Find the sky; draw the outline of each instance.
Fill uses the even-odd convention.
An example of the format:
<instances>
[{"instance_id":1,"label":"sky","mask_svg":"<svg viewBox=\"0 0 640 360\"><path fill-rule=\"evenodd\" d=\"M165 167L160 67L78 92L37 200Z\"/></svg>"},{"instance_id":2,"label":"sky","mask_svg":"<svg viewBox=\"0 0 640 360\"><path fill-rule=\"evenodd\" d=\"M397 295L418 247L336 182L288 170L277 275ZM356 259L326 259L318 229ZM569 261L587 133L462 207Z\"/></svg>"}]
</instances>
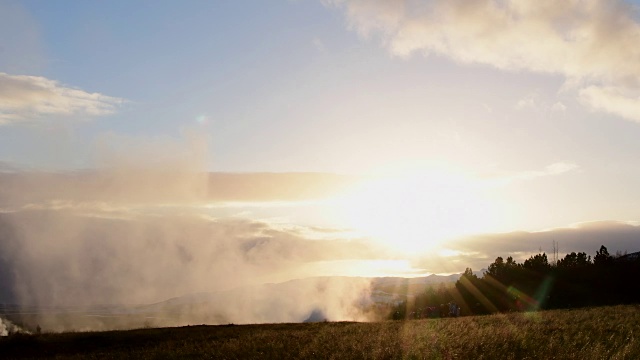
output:
<instances>
[{"instance_id":1,"label":"sky","mask_svg":"<svg viewBox=\"0 0 640 360\"><path fill-rule=\"evenodd\" d=\"M523 1L501 0L421 0L159 1L59 2L2 0L0 4L0 209L4 257L0 264L0 279L11 285L5 299L42 299L64 303L74 299L145 302L197 291L323 275L376 276L463 272L467 266L479 271L499 256L512 256L520 261L557 243L561 254L581 250L593 255L602 243L613 252L639 252L640 188L640 9L637 2L615 0ZM59 280L45 286L41 274L53 272ZM93 287L87 285L94 277L113 279ZM124 285L131 270L138 274L139 281ZM156 277L163 269L176 276Z\"/></svg>"}]
</instances>

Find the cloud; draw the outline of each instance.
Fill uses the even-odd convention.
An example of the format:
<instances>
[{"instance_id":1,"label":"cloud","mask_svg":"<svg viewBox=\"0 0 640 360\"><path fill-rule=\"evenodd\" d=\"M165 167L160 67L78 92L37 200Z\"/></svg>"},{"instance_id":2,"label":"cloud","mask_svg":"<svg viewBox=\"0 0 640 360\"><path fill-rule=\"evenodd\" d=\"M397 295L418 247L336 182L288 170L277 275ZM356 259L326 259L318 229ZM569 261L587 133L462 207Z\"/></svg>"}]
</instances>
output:
<instances>
[{"instance_id":1,"label":"cloud","mask_svg":"<svg viewBox=\"0 0 640 360\"><path fill-rule=\"evenodd\" d=\"M163 326L209 323L302 321L318 308L332 320L362 320L362 306L356 303L368 294L368 280L360 279L352 283L316 280L268 290L262 284L336 274L340 264L358 265L389 257L379 247L343 229L331 229L323 222L309 221L317 227L304 226L310 222L274 223L273 217L295 215L300 207L286 208L284 214L250 208L251 216L236 214L247 208L224 208L225 203L297 203L326 197L349 188L357 178L318 173L260 174L224 174L207 172L209 151L207 134L183 131L181 137L126 136L114 133L101 134L89 155L95 158L96 170L48 172L0 161L0 303L46 306L128 305L125 318L139 321L118 326L142 326L144 320L134 316L139 307L130 305L158 303L176 297L223 291L228 295L213 296L213 301L178 309L170 307L157 318L168 319ZM82 316L56 318L43 314L36 322L54 330L114 329L115 320L102 322Z\"/></svg>"},{"instance_id":2,"label":"cloud","mask_svg":"<svg viewBox=\"0 0 640 360\"><path fill-rule=\"evenodd\" d=\"M127 161L117 164L110 161L111 166L92 170L73 172L39 172L35 170L26 171L10 163L0 163L0 210L21 209L26 206L44 208L78 207L82 204L107 204L113 208L119 208L145 205L200 206L213 210L234 211L241 209L251 209L313 205L345 192L362 182L362 178L328 173L209 173L187 164L198 163L196 154L190 157L191 152L178 146L167 148L183 149L186 163L174 163L170 160L154 164L134 167ZM172 157L184 158L175 151ZM136 157L135 152L130 152L132 158ZM156 155L156 160L162 156Z\"/></svg>"},{"instance_id":3,"label":"cloud","mask_svg":"<svg viewBox=\"0 0 640 360\"><path fill-rule=\"evenodd\" d=\"M505 257L512 256L518 261L522 261L532 255L545 251L552 261L553 245L554 241L558 243L560 259L569 252L585 252L593 257L601 245L605 245L611 254L640 251L640 242L636 239L640 238L640 226L634 222L612 220L582 223L569 226L534 232L527 232L523 231L497 234L487 234L471 236L459 240L451 244L452 249L459 251L463 254L459 258L462 264L467 263L475 270L485 268L499 256Z\"/></svg>"},{"instance_id":4,"label":"cloud","mask_svg":"<svg viewBox=\"0 0 640 360\"><path fill-rule=\"evenodd\" d=\"M321 194L326 190L321 185L334 178L329 174L268 174L265 179L259 174L209 174L169 161L152 168L134 167L129 161L122 163L114 160L112 168L86 172L56 173L21 172L0 173L0 263L0 289L16 293L0 294L0 302L15 301L42 304L53 302L153 302L188 293L314 275L301 271L305 264L340 260L379 259L385 256L381 249L357 238L347 229L272 223L268 221L228 215L208 205L218 203L225 183L234 190L224 198L251 199L257 202L289 197L293 199ZM320 187L307 193L283 191L305 187L288 181L308 182L309 187ZM128 283L126 271L141 271L138 282ZM262 197L251 188L264 189L267 193ZM243 187L248 189L250 197L241 197ZM109 280L104 283L90 281L96 278ZM229 270L233 268L234 276L225 275ZM14 280L2 283L3 276ZM48 273L48 280L39 277ZM173 275L164 277L163 271ZM245 184L235 188L232 184ZM190 281L179 280L186 276Z\"/></svg>"},{"instance_id":5,"label":"cloud","mask_svg":"<svg viewBox=\"0 0 640 360\"><path fill-rule=\"evenodd\" d=\"M378 36L386 48L395 55L404 57L416 52L446 56L462 63L478 63L513 71L522 70L560 75L577 87L582 102L594 110L608 112L633 121L640 121L640 108L637 104L640 92L640 24L636 19L637 10L629 4L612 0L561 1L547 0L484 0L476 1L454 0L410 1L360 0L325 0L325 4L344 9L350 27L365 37ZM606 94L607 100L601 100L596 95Z\"/></svg>"},{"instance_id":6,"label":"cloud","mask_svg":"<svg viewBox=\"0 0 640 360\"><path fill-rule=\"evenodd\" d=\"M12 286L4 282L2 289L16 291L17 299L5 299L23 303L48 304L134 303L153 302L193 292L218 290L276 280L275 273L289 272L287 280L295 277L296 268L304 263L335 260L376 258L372 250L366 243L348 239L334 240L310 240L289 231L274 229L267 223L245 219L209 219L198 216L170 213L161 216L139 215L130 219L108 219L83 216L83 213L60 210L24 210L0 215L0 240L5 267L0 272L14 274Z\"/></svg>"},{"instance_id":7,"label":"cloud","mask_svg":"<svg viewBox=\"0 0 640 360\"><path fill-rule=\"evenodd\" d=\"M169 325L174 325L224 321L206 318L208 314L223 314L226 322L302 321L316 307L322 308L336 320L355 320L358 309L354 302L366 295L368 281L360 281L357 288L339 284L316 286L317 280L301 284L292 289L281 288L277 291L262 291L253 287L266 283L279 282L305 277L323 275L318 271L311 275L305 271L307 265L338 260L372 259L372 248L365 243L348 239L322 241L306 239L296 233L274 229L267 223L245 219L208 219L200 216L169 213L158 215L141 215L128 219L109 219L84 216L84 211L50 210L24 210L0 215L0 303L45 306L88 306L106 304L151 304L177 297L245 288L244 293L218 299L201 312L167 309L166 318L182 317ZM87 322L70 317L66 323L49 324L48 328L78 329L79 324Z\"/></svg>"},{"instance_id":8,"label":"cloud","mask_svg":"<svg viewBox=\"0 0 640 360\"><path fill-rule=\"evenodd\" d=\"M561 102L556 102L551 108L552 111L555 112L562 112L566 111L567 107L566 105L565 105Z\"/></svg>"},{"instance_id":9,"label":"cloud","mask_svg":"<svg viewBox=\"0 0 640 360\"><path fill-rule=\"evenodd\" d=\"M537 98L538 98L537 94L530 94L525 97L519 100L516 104L516 109L520 110L527 109L534 109L538 107L538 102Z\"/></svg>"},{"instance_id":10,"label":"cloud","mask_svg":"<svg viewBox=\"0 0 640 360\"><path fill-rule=\"evenodd\" d=\"M606 246L611 254L640 251L640 227L637 222L610 220L579 223L567 226L539 231L520 231L505 233L492 233L473 235L449 241L444 254L431 254L427 256L418 256L412 260L412 267L424 268L431 272L442 273L460 273L464 267L470 267L474 270L486 269L498 256L505 258L511 255L517 262L522 262L534 254L544 252L548 255L549 261L553 261L553 243L558 244L558 252L559 258L563 258L567 253L576 252L584 252L593 257L602 244ZM448 252L450 256L443 257Z\"/></svg>"},{"instance_id":11,"label":"cloud","mask_svg":"<svg viewBox=\"0 0 640 360\"><path fill-rule=\"evenodd\" d=\"M514 178L523 180L527 180L539 177L550 176L562 174L579 168L579 166L575 164L571 163L558 162L546 166L544 170L534 171L528 171L520 173L515 175Z\"/></svg>"},{"instance_id":12,"label":"cloud","mask_svg":"<svg viewBox=\"0 0 640 360\"><path fill-rule=\"evenodd\" d=\"M502 173L487 177L487 181L493 185L505 185L517 181L529 181L537 178L560 175L572 171L579 169L579 165L573 163L557 162L546 166L543 170L531 170L507 173Z\"/></svg>"},{"instance_id":13,"label":"cloud","mask_svg":"<svg viewBox=\"0 0 640 360\"><path fill-rule=\"evenodd\" d=\"M87 306L99 304L150 304L176 297L243 288L243 293L228 292L203 305L158 310L165 326L207 323L301 321L317 308L333 320L363 320L362 307L356 303L368 294L368 279L349 283L316 280L271 290L254 287L266 283L334 274L336 262L353 264L387 258L382 250L342 229L279 224L244 216L230 216L210 205L233 201L243 202L298 201L309 198L321 198L350 182L331 174L210 174L205 171L208 152L206 138L185 132L180 139L135 137L107 134L100 139L96 156L101 167L92 171L58 172L26 171L9 163L0 165L5 171L0 171L0 302L42 306ZM73 317L53 323L44 313L37 321L51 329L112 329L117 323ZM132 322L116 326L142 326L142 320L127 315Z\"/></svg>"},{"instance_id":14,"label":"cloud","mask_svg":"<svg viewBox=\"0 0 640 360\"><path fill-rule=\"evenodd\" d=\"M640 122L640 93L630 94L624 94L620 88L612 86L602 87L594 86L590 86L580 90L579 95L579 100L590 107L595 110L612 113L629 120Z\"/></svg>"},{"instance_id":15,"label":"cloud","mask_svg":"<svg viewBox=\"0 0 640 360\"><path fill-rule=\"evenodd\" d=\"M123 104L125 100L96 93L90 93L83 90L62 85L56 81L37 76L15 75L0 72L0 124L8 124L49 121L51 117L63 116L68 117L93 117L107 115L116 111L117 107Z\"/></svg>"},{"instance_id":16,"label":"cloud","mask_svg":"<svg viewBox=\"0 0 640 360\"><path fill-rule=\"evenodd\" d=\"M562 102L558 101L552 104L542 99L541 98L540 93L537 91L529 94L523 97L516 102L515 109L521 111L532 111L549 116L565 112L567 108Z\"/></svg>"},{"instance_id":17,"label":"cloud","mask_svg":"<svg viewBox=\"0 0 640 360\"><path fill-rule=\"evenodd\" d=\"M208 164L209 155L207 134L184 130L179 137L157 136L128 136L110 132L96 137L97 144L87 151L98 168L91 170L60 172L43 171L36 168L27 168L8 162L0 163L0 207L6 210L19 209L28 205L46 207L54 203L60 205L67 203L77 205L81 203L106 203L113 207L149 204L189 204L208 201L207 193L209 189L208 173L204 170ZM51 157L61 156L53 150Z\"/></svg>"}]
</instances>

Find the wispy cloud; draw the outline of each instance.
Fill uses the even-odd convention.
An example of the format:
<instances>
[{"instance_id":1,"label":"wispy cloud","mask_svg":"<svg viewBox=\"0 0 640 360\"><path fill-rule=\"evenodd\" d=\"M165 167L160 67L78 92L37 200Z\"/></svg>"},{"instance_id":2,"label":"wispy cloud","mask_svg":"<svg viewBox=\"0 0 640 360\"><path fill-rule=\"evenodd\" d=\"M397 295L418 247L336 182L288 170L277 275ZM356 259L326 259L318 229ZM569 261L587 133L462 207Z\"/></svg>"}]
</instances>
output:
<instances>
[{"instance_id":1,"label":"wispy cloud","mask_svg":"<svg viewBox=\"0 0 640 360\"><path fill-rule=\"evenodd\" d=\"M519 110L528 109L533 109L538 107L539 105L538 95L536 93L532 93L522 98L517 102L515 107Z\"/></svg>"},{"instance_id":2,"label":"wispy cloud","mask_svg":"<svg viewBox=\"0 0 640 360\"><path fill-rule=\"evenodd\" d=\"M548 0L484 0L476 1L454 0L410 1L362 0L325 0L324 3L344 9L350 27L365 37L378 36L389 51L398 56L406 56L415 53L443 55L462 63L481 63L507 70L523 70L561 75L576 88L583 103L593 110L608 112L633 121L640 121L640 107L637 103L640 95L640 24L637 20L637 10L625 2L613 0L560 1Z\"/></svg>"},{"instance_id":3,"label":"wispy cloud","mask_svg":"<svg viewBox=\"0 0 640 360\"><path fill-rule=\"evenodd\" d=\"M579 100L585 104L596 110L612 113L624 118L635 121L640 122L640 95L636 92L629 94L625 94L621 88L613 86L602 87L596 86L590 86L580 90L579 95Z\"/></svg>"},{"instance_id":4,"label":"wispy cloud","mask_svg":"<svg viewBox=\"0 0 640 360\"><path fill-rule=\"evenodd\" d=\"M26 209L0 215L0 250L8 260L0 263L0 273L17 275L0 278L0 300L7 302L75 304L102 302L153 302L188 293L221 289L301 277L300 268L319 261L352 260L384 258L380 250L363 241L349 239L317 240L310 239L295 231L277 229L266 223L244 219L206 219L199 216L170 213L162 215L139 215L129 219L85 216L92 211L87 204L80 207Z\"/></svg>"},{"instance_id":5,"label":"wispy cloud","mask_svg":"<svg viewBox=\"0 0 640 360\"><path fill-rule=\"evenodd\" d=\"M565 105L561 102L556 102L551 108L552 111L557 112L562 112L566 111L567 107L566 105Z\"/></svg>"},{"instance_id":6,"label":"wispy cloud","mask_svg":"<svg viewBox=\"0 0 640 360\"><path fill-rule=\"evenodd\" d=\"M97 93L90 93L80 89L66 86L61 84L57 81L38 76L12 75L5 73L0 73L0 124L11 124L29 122L40 122L49 120L52 116L79 117L83 118L107 115L116 111L118 106L122 105L126 100Z\"/></svg>"},{"instance_id":7,"label":"wispy cloud","mask_svg":"<svg viewBox=\"0 0 640 360\"><path fill-rule=\"evenodd\" d=\"M343 178L329 174L208 174L200 169L198 141L162 139L152 142L111 136L106 139L105 168L100 170L59 173L13 171L0 174L0 251L7 261L0 261L0 302L49 304L128 303L148 303L186 294L334 273L330 262L347 261L357 262L386 259L388 255L383 249L342 229L304 226L245 217L227 216L206 206L221 199L217 192L232 187L230 199L261 201L315 197L343 184ZM139 165L150 151L161 163ZM111 145L125 152L110 152ZM314 188L305 193L303 184ZM280 321L301 321L287 317ZM239 197L241 192L249 192L249 196ZM169 152L172 156L163 156L162 152ZM268 194L259 198L261 191Z\"/></svg>"},{"instance_id":8,"label":"wispy cloud","mask_svg":"<svg viewBox=\"0 0 640 360\"><path fill-rule=\"evenodd\" d=\"M540 177L557 175L561 174L577 169L579 166L575 164L571 163L557 162L559 163L554 163L547 166L542 170L530 171L526 171L518 173L513 176L514 179L527 180Z\"/></svg>"},{"instance_id":9,"label":"wispy cloud","mask_svg":"<svg viewBox=\"0 0 640 360\"><path fill-rule=\"evenodd\" d=\"M485 177L490 184L494 185L505 185L517 181L529 181L537 178L560 175L572 171L579 169L579 165L573 163L557 162L538 170L530 170L511 172L501 172L497 174Z\"/></svg>"},{"instance_id":10,"label":"wispy cloud","mask_svg":"<svg viewBox=\"0 0 640 360\"><path fill-rule=\"evenodd\" d=\"M534 91L519 99L514 106L515 110L526 112L534 112L543 116L556 117L566 111L567 107L565 104L560 101L551 102L543 98L538 91Z\"/></svg>"}]
</instances>

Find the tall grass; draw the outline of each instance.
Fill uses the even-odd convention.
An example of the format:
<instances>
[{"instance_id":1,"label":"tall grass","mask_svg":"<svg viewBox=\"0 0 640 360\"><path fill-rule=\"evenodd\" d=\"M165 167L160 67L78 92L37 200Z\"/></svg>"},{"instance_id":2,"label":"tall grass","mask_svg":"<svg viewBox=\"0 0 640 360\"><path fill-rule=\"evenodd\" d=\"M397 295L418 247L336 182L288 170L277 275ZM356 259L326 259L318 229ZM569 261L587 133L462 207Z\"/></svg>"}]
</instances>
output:
<instances>
[{"instance_id":1,"label":"tall grass","mask_svg":"<svg viewBox=\"0 0 640 360\"><path fill-rule=\"evenodd\" d=\"M71 333L15 336L0 340L0 358L49 357L77 359L110 358L163 359L167 358L268 359L296 358L301 359L562 359L640 359L640 306L616 306L610 307L501 314L484 316L367 323L332 322L308 324L276 324L229 326L204 326L91 333Z\"/></svg>"}]
</instances>

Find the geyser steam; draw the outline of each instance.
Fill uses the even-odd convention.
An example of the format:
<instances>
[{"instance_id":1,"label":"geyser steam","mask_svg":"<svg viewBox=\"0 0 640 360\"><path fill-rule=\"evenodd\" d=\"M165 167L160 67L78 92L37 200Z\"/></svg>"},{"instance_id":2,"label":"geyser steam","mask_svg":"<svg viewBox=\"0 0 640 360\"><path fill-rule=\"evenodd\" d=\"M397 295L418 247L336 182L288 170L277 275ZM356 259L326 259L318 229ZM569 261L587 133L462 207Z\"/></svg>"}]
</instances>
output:
<instances>
[{"instance_id":1,"label":"geyser steam","mask_svg":"<svg viewBox=\"0 0 640 360\"><path fill-rule=\"evenodd\" d=\"M182 140L156 139L146 141L109 135L98 141L99 169L91 171L59 173L16 172L0 174L0 290L0 302L42 307L51 306L91 307L93 316L98 305L104 305L104 317L154 313L149 318L161 325L232 322L238 323L303 321L315 309L321 309L331 320L364 319L357 305L368 294L369 282L314 279L297 284L266 287L259 284L277 279L297 278L296 269L304 263L345 257L345 250L327 241L310 240L297 233L271 227L268 223L239 217L218 218L206 211L209 182L206 167L206 141L189 134ZM30 321L42 321L44 329L56 330L125 327L126 321L110 323L68 317L64 324L43 318Z\"/></svg>"}]
</instances>

